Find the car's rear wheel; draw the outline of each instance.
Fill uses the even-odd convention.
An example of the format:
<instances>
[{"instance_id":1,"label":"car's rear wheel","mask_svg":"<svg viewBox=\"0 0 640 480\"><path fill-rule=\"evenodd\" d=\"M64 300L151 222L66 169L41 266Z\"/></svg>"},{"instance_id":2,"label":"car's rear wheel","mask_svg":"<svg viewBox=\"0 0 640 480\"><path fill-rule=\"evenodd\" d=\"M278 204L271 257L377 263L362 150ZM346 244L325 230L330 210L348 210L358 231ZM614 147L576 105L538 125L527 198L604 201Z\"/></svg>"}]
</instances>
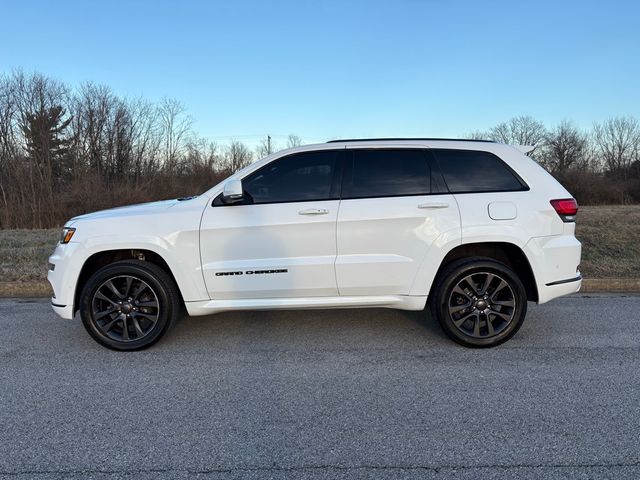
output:
<instances>
[{"instance_id":1,"label":"car's rear wheel","mask_svg":"<svg viewBox=\"0 0 640 480\"><path fill-rule=\"evenodd\" d=\"M436 318L447 335L460 344L471 347L492 347L504 342L513 336L520 328L526 315L527 299L525 289L517 274L506 265L488 258L477 257L457 261L447 266L437 279L430 302L431 313Z\"/></svg>"},{"instance_id":2,"label":"car's rear wheel","mask_svg":"<svg viewBox=\"0 0 640 480\"><path fill-rule=\"evenodd\" d=\"M89 334L99 343L111 349L127 351L143 349L153 345L170 329L180 314L180 296L174 282L166 272L156 265L142 261L133 260L117 262L106 266L95 272L85 285L80 298L80 312L83 323Z\"/></svg>"}]
</instances>

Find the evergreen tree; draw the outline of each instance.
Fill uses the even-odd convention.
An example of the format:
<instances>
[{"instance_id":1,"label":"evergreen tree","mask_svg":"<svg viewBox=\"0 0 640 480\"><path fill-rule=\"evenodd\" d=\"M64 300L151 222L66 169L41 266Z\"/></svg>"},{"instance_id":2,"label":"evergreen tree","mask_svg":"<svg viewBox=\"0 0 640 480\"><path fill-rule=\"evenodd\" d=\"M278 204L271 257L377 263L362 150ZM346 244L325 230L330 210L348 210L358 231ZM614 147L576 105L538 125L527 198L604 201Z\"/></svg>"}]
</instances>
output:
<instances>
[{"instance_id":1,"label":"evergreen tree","mask_svg":"<svg viewBox=\"0 0 640 480\"><path fill-rule=\"evenodd\" d=\"M65 119L65 109L60 106L53 106L28 115L22 129L25 137L28 156L40 172L42 176L51 180L60 178L68 173L69 167L69 148L70 140L65 137L65 132L71 121L71 117Z\"/></svg>"}]
</instances>

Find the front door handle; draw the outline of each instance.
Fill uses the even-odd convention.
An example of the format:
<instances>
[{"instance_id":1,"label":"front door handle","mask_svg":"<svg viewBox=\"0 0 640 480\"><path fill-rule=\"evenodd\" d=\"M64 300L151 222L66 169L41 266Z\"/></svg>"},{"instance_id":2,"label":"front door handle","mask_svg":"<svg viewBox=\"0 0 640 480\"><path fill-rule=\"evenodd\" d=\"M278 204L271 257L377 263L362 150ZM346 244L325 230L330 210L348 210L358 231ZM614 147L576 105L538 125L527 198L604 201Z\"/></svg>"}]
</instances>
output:
<instances>
[{"instance_id":1,"label":"front door handle","mask_svg":"<svg viewBox=\"0 0 640 480\"><path fill-rule=\"evenodd\" d=\"M300 210L298 213L301 215L324 215L329 213L329 211L325 209L310 208L308 209Z\"/></svg>"},{"instance_id":2,"label":"front door handle","mask_svg":"<svg viewBox=\"0 0 640 480\"><path fill-rule=\"evenodd\" d=\"M423 203L418 205L418 208L423 209L438 209L447 208L450 206L449 203Z\"/></svg>"}]
</instances>

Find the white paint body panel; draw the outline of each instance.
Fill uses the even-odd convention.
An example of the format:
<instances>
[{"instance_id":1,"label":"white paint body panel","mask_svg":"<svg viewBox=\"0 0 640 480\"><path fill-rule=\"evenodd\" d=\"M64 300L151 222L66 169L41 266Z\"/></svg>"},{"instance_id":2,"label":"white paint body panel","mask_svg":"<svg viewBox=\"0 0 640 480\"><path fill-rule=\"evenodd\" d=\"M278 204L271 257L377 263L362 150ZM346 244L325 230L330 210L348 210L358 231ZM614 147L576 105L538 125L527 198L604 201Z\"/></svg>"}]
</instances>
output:
<instances>
[{"instance_id":1,"label":"white paint body panel","mask_svg":"<svg viewBox=\"0 0 640 480\"><path fill-rule=\"evenodd\" d=\"M209 297L215 299L280 298L297 297L338 296L334 266L336 255L336 223L339 200L326 201L255 205L244 205L209 207L203 214L200 235L200 243L202 264ZM309 209L326 210L328 214L306 215L299 213ZM283 273L261 274L246 274L258 270L287 270ZM241 272L241 275L219 275L225 272Z\"/></svg>"},{"instance_id":2,"label":"white paint body panel","mask_svg":"<svg viewBox=\"0 0 640 480\"><path fill-rule=\"evenodd\" d=\"M68 245L58 245L49 260L56 268L47 275L54 291L54 310L65 318L72 318L76 307L74 298L82 287L77 281L83 266L92 255L111 250L146 250L154 252L165 261L175 279L189 312L196 316L227 310L279 308L338 308L371 306L422 310L439 267L447 254L456 247L467 243L504 242L513 244L524 252L533 273L540 303L579 290L581 281L548 285L576 278L582 248L574 235L574 224L562 222L549 203L549 199L570 197L569 193L543 169L516 149L506 145L476 142L402 140L310 145L273 154L233 175L229 179L241 179L266 164L290 153L327 149L368 148L446 148L490 151L502 159L530 186L530 190L521 192L439 195L262 205L211 206L213 199L222 192L224 181L196 198L181 202L174 200L109 210L73 218L67 225L78 229ZM216 276L215 272L287 269L287 274ZM328 214L304 216L299 211L311 208L326 209Z\"/></svg>"},{"instance_id":3,"label":"white paint body panel","mask_svg":"<svg viewBox=\"0 0 640 480\"><path fill-rule=\"evenodd\" d=\"M456 201L452 195L422 196L342 200L338 217L336 275L340 295L408 295L417 273L433 244L445 231L459 237L460 229L460 220ZM429 209L419 207L430 202L438 203L443 208Z\"/></svg>"}]
</instances>

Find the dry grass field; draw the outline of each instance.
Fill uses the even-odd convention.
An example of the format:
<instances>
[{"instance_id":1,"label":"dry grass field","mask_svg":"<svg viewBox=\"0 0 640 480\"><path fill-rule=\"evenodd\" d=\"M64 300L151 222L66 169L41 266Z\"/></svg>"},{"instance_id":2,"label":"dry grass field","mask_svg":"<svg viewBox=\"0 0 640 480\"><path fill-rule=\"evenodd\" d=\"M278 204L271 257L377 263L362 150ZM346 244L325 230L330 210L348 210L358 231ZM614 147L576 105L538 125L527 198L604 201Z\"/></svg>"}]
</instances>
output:
<instances>
[{"instance_id":1,"label":"dry grass field","mask_svg":"<svg viewBox=\"0 0 640 480\"><path fill-rule=\"evenodd\" d=\"M583 255L581 270L584 278L640 278L640 204L631 206L589 206L580 208L577 226L577 236L583 244ZM59 235L59 229L51 230L0 230L0 282L39 282L46 281L47 259L54 247Z\"/></svg>"},{"instance_id":2,"label":"dry grass field","mask_svg":"<svg viewBox=\"0 0 640 480\"><path fill-rule=\"evenodd\" d=\"M0 282L37 282L46 281L47 269L47 259L54 249L60 235L60 229L38 230L15 230L0 230Z\"/></svg>"},{"instance_id":3,"label":"dry grass field","mask_svg":"<svg viewBox=\"0 0 640 480\"><path fill-rule=\"evenodd\" d=\"M581 272L585 278L640 278L640 205L626 205L622 206L590 206L580 207L577 220L576 235L583 245Z\"/></svg>"}]
</instances>

